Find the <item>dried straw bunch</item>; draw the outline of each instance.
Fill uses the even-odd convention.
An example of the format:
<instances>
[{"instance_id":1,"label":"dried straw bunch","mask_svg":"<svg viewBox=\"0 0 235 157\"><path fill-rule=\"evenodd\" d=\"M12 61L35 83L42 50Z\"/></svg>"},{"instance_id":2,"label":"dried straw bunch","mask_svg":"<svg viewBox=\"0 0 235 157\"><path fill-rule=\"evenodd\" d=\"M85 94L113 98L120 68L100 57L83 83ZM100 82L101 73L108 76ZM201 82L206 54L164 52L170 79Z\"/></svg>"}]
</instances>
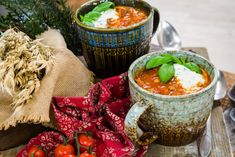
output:
<instances>
[{"instance_id":1,"label":"dried straw bunch","mask_svg":"<svg viewBox=\"0 0 235 157\"><path fill-rule=\"evenodd\" d=\"M39 89L40 85L40 81L48 72L51 68L53 64L53 52L51 48L39 42L39 40L34 40L30 39L27 35L22 32L18 31L18 32L13 29L8 29L0 38L0 86L4 92L5 91L10 94L13 98L12 106L15 108L16 107L24 104L32 98L33 94Z\"/></svg>"}]
</instances>

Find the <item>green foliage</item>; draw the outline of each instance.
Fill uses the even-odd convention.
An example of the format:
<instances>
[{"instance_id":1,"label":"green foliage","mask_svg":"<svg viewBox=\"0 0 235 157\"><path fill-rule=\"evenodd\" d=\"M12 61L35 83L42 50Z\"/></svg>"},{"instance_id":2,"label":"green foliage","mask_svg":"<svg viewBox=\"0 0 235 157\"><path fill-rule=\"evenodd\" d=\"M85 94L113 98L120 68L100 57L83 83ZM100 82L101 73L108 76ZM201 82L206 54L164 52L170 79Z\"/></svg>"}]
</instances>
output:
<instances>
[{"instance_id":1,"label":"green foliage","mask_svg":"<svg viewBox=\"0 0 235 157\"><path fill-rule=\"evenodd\" d=\"M200 74L202 73L201 68L196 64L192 62L187 62L189 63L185 63L184 66L191 70L192 71L193 71Z\"/></svg>"},{"instance_id":2,"label":"green foliage","mask_svg":"<svg viewBox=\"0 0 235 157\"><path fill-rule=\"evenodd\" d=\"M96 20L101 16L101 12L105 11L111 8L112 7L116 6L115 5L113 2L107 1L102 3L101 3L98 5L91 11L84 15L85 16L80 15L81 20L84 24L92 26L92 22Z\"/></svg>"},{"instance_id":3,"label":"green foliage","mask_svg":"<svg viewBox=\"0 0 235 157\"><path fill-rule=\"evenodd\" d=\"M171 58L172 62L176 63L181 64L180 58L179 60L178 57L175 56L167 53L166 54L162 54L163 57L167 58Z\"/></svg>"},{"instance_id":4,"label":"green foliage","mask_svg":"<svg viewBox=\"0 0 235 157\"><path fill-rule=\"evenodd\" d=\"M172 58L171 57L163 56L165 57L161 56L157 56L157 57L152 58L148 61L146 65L146 69L151 69L159 66L163 64L168 63L172 61Z\"/></svg>"},{"instance_id":5,"label":"green foliage","mask_svg":"<svg viewBox=\"0 0 235 157\"><path fill-rule=\"evenodd\" d=\"M109 7L113 7L116 5L112 2L107 1L105 2L104 2L96 6L93 10L93 11L98 12L102 12L107 10L111 8Z\"/></svg>"},{"instance_id":6,"label":"green foliage","mask_svg":"<svg viewBox=\"0 0 235 157\"><path fill-rule=\"evenodd\" d=\"M173 55L169 54L162 54L162 55L155 57L151 58L147 63L145 67L147 70L150 69L155 68L159 66L160 66L158 73L159 77L161 82L165 83L171 80L173 77L175 73L174 67L173 64L175 64L175 63L183 65L192 71L193 71L200 74L202 73L201 68L196 64L192 62L187 62L187 61L186 57L181 57L179 58Z\"/></svg>"},{"instance_id":7,"label":"green foliage","mask_svg":"<svg viewBox=\"0 0 235 157\"><path fill-rule=\"evenodd\" d=\"M159 68L158 73L159 77L161 82L166 83L171 80L174 76L175 72L174 66L171 64L164 64Z\"/></svg>"},{"instance_id":8,"label":"green foliage","mask_svg":"<svg viewBox=\"0 0 235 157\"><path fill-rule=\"evenodd\" d=\"M16 27L20 30L24 32L32 38L48 29L48 27L59 30L64 37L68 47L70 50L77 54L80 54L79 47L81 46L78 41L79 41L77 29L73 19L71 10L67 5L65 0L8 0L0 0L0 4L6 7L9 12L6 16L0 15L0 29L5 30L11 27Z\"/></svg>"}]
</instances>

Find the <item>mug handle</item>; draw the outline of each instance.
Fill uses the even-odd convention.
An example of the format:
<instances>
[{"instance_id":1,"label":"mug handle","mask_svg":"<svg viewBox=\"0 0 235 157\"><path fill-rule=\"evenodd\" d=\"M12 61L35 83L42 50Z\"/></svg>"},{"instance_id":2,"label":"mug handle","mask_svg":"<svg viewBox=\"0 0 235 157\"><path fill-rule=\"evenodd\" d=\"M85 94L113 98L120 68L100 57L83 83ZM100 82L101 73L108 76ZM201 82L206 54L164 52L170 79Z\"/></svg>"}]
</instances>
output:
<instances>
[{"instance_id":1,"label":"mug handle","mask_svg":"<svg viewBox=\"0 0 235 157\"><path fill-rule=\"evenodd\" d=\"M133 141L140 145L148 145L155 141L157 138L157 136L152 134L151 132L144 132L139 128L138 123L140 117L144 112L145 111L152 105L148 104L142 105L144 104L140 102L136 102L131 108L128 112L126 116L124 124L125 124L125 132L128 137Z\"/></svg>"},{"instance_id":2,"label":"mug handle","mask_svg":"<svg viewBox=\"0 0 235 157\"><path fill-rule=\"evenodd\" d=\"M153 30L152 34L153 36L156 32L160 22L160 16L159 12L157 8L153 7L154 12L153 19Z\"/></svg>"}]
</instances>

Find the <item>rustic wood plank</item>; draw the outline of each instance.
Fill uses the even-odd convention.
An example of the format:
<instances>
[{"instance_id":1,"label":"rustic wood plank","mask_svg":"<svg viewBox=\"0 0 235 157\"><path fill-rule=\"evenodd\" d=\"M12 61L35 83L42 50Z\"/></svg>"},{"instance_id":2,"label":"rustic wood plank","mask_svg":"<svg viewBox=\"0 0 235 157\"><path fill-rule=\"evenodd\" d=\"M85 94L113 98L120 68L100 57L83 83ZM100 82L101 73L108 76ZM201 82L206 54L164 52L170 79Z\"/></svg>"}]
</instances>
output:
<instances>
[{"instance_id":1,"label":"rustic wood plank","mask_svg":"<svg viewBox=\"0 0 235 157\"><path fill-rule=\"evenodd\" d=\"M234 157L235 155L235 131L234 133L235 126L235 122L231 119L229 115L230 111L234 106L235 108L235 104L232 104L228 97L225 97L221 102L221 104L224 110L224 116L227 130L228 136L230 140L230 143L232 148L231 148L233 152ZM230 73L228 72L224 72L225 76L225 77L227 81L228 88L231 88L234 84L235 86L235 74Z\"/></svg>"},{"instance_id":2,"label":"rustic wood plank","mask_svg":"<svg viewBox=\"0 0 235 157\"><path fill-rule=\"evenodd\" d=\"M209 59L209 56L206 48L202 47L185 47L183 48L182 49L182 50L186 50L189 51L194 52L208 59Z\"/></svg>"},{"instance_id":3,"label":"rustic wood plank","mask_svg":"<svg viewBox=\"0 0 235 157\"><path fill-rule=\"evenodd\" d=\"M0 157L12 157L16 156L17 152L23 148L25 146L23 145L13 148L3 151L0 151Z\"/></svg>"},{"instance_id":4,"label":"rustic wood plank","mask_svg":"<svg viewBox=\"0 0 235 157\"><path fill-rule=\"evenodd\" d=\"M186 146L176 147L172 147L164 146L156 144L154 144L150 145L149 149L145 157L199 157L198 152L198 151L195 146L196 146L196 142L194 142Z\"/></svg>"},{"instance_id":5,"label":"rustic wood plank","mask_svg":"<svg viewBox=\"0 0 235 157\"><path fill-rule=\"evenodd\" d=\"M227 133L226 129L225 122L223 115L223 110L221 106L218 106L214 108L212 112L212 149L211 156L214 157L228 157L233 156L232 151ZM221 103L217 102L215 103L219 103L219 104Z\"/></svg>"}]
</instances>

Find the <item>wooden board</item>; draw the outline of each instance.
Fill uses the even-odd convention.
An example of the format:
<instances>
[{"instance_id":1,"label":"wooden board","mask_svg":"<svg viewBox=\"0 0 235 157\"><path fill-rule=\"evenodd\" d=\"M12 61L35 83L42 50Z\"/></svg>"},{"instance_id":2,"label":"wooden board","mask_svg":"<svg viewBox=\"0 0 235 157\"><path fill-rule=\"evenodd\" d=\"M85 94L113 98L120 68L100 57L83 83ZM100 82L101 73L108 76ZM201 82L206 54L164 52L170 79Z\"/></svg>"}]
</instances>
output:
<instances>
[{"instance_id":1,"label":"wooden board","mask_svg":"<svg viewBox=\"0 0 235 157\"><path fill-rule=\"evenodd\" d=\"M23 145L13 148L3 151L0 151L0 157L15 157L18 151L19 151L25 146Z\"/></svg>"},{"instance_id":2,"label":"wooden board","mask_svg":"<svg viewBox=\"0 0 235 157\"><path fill-rule=\"evenodd\" d=\"M227 135L224 118L223 117L223 109L227 108L230 104L229 103L228 98L226 98L218 102L215 102L214 107L212 113L212 151L210 157L232 157L232 153L230 144L229 139ZM145 156L146 157L200 157L198 153L197 142L196 140L195 142L185 146L177 147L168 147L155 144L150 145L149 149ZM24 146L20 146L15 148L14 148L4 151L0 151L0 157L12 157ZM183 49L190 50L208 58L207 50L204 48L185 48ZM235 74L233 74L225 72L225 77L228 83L229 87L234 83L235 83ZM151 46L151 51L156 51L154 50L160 49L159 48L155 46Z\"/></svg>"},{"instance_id":3,"label":"wooden board","mask_svg":"<svg viewBox=\"0 0 235 157\"><path fill-rule=\"evenodd\" d=\"M219 101L214 103L214 106L212 112L212 150L210 156L211 157L233 157L230 144L229 139L227 135L225 123L223 115L223 110L221 106L221 102ZM149 150L145 156L146 157L200 157L199 153L198 152L197 141L194 142L188 145L179 147L168 147L155 144L150 145L150 146ZM207 58L208 58L208 54L206 49L204 48L184 48L184 50L189 50L193 52L197 53ZM153 51L157 49L157 47L152 47L151 51Z\"/></svg>"}]
</instances>

